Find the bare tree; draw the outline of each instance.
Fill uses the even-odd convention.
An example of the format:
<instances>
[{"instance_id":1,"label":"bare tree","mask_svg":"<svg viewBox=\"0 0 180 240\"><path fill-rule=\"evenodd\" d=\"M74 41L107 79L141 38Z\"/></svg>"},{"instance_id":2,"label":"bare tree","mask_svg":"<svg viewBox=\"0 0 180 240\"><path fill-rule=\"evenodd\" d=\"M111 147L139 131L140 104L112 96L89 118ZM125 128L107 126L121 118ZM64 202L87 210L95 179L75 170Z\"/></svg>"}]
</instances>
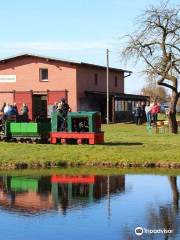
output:
<instances>
[{"instance_id":1,"label":"bare tree","mask_svg":"<svg viewBox=\"0 0 180 240\"><path fill-rule=\"evenodd\" d=\"M127 59L131 58L136 60L136 62L141 59L145 62L145 71L148 75L148 76L152 81L156 80L157 84L165 87L170 89L172 93L171 95L169 117L170 128L172 133L177 133L178 131L176 117L176 107L180 94L178 87L178 81L180 70L180 20L179 16L180 10L180 6L172 7L167 1L157 6L151 6L144 10L143 14L137 19L136 29L133 33L126 36L127 40L125 48L122 51L122 55Z\"/></svg>"},{"instance_id":2,"label":"bare tree","mask_svg":"<svg viewBox=\"0 0 180 240\"><path fill-rule=\"evenodd\" d=\"M164 90L166 89L160 86L154 86L154 87L150 85L146 85L148 86L144 86L141 90L141 94L142 94L146 96L150 96L150 100L153 101L157 101L161 103L167 101L167 96L168 96L166 91Z\"/></svg>"}]
</instances>

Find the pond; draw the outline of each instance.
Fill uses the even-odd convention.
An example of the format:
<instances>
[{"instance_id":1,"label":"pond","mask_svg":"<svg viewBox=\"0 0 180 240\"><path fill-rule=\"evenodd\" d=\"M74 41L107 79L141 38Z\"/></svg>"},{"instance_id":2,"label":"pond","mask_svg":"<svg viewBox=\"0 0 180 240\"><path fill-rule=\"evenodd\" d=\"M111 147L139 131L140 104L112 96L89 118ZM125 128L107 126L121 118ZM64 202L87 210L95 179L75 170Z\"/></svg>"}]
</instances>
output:
<instances>
[{"instance_id":1,"label":"pond","mask_svg":"<svg viewBox=\"0 0 180 240\"><path fill-rule=\"evenodd\" d=\"M50 174L21 174L21 172L11 174L9 173L2 173L0 177L0 239L13 240L57 240L61 239L66 240L88 240L92 239L99 240L163 239L180 239L180 222L179 199L180 177L176 176L152 174L135 174L131 173L111 175L87 174L62 174L54 172ZM135 228L140 227L140 229Z\"/></svg>"}]
</instances>

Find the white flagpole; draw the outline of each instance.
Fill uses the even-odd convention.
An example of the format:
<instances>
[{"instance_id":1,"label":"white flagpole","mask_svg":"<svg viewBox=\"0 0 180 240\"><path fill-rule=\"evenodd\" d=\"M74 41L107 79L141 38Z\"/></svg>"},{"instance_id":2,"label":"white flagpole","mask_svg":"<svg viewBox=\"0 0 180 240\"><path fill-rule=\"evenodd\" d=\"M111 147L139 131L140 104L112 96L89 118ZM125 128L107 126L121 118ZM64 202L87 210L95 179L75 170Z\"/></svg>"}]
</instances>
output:
<instances>
[{"instance_id":1,"label":"white flagpole","mask_svg":"<svg viewBox=\"0 0 180 240\"><path fill-rule=\"evenodd\" d=\"M107 55L107 124L109 124L109 49L108 48L106 53Z\"/></svg>"}]
</instances>

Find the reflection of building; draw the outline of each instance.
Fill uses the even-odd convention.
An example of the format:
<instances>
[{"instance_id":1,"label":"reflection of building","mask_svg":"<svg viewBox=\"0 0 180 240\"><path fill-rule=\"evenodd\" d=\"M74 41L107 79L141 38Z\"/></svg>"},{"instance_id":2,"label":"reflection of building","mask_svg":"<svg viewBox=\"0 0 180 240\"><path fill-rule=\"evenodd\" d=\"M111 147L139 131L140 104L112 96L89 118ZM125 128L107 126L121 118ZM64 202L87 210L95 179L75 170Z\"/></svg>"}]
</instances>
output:
<instances>
[{"instance_id":1,"label":"reflection of building","mask_svg":"<svg viewBox=\"0 0 180 240\"><path fill-rule=\"evenodd\" d=\"M26 213L32 213L41 212L53 209L61 209L62 212L65 213L67 208L76 208L77 206L81 206L85 207L86 205L95 201L99 200L107 195L114 194L125 191L125 176L70 176L26 177L9 177L0 177L0 205L3 209L7 209L10 211L16 211Z\"/></svg>"},{"instance_id":2,"label":"reflection of building","mask_svg":"<svg viewBox=\"0 0 180 240\"><path fill-rule=\"evenodd\" d=\"M64 211L68 208L75 208L76 206L83 205L83 206L96 200L99 200L105 196L109 194L112 194L120 191L124 191L125 189L125 177L123 176L110 176L109 187L108 186L108 178L107 176L103 176L89 177L89 179L86 177L83 178L87 180L83 182L81 176L81 180L77 175L77 181L73 185L73 183L69 181L69 177L60 176L58 177L56 176L52 177L52 193L55 204L61 208L63 212ZM56 182L55 180L56 177Z\"/></svg>"},{"instance_id":3,"label":"reflection of building","mask_svg":"<svg viewBox=\"0 0 180 240\"><path fill-rule=\"evenodd\" d=\"M1 177L0 182L1 180L0 195L0 205L4 207L5 208L13 210L20 212L33 213L44 211L46 211L54 208L54 204L52 198L52 196L50 190L51 188L48 189L48 184L47 186L44 184L48 178L40 178L42 179L35 178L13 177ZM51 187L50 184L49 187ZM47 187L42 187L45 186Z\"/></svg>"}]
</instances>

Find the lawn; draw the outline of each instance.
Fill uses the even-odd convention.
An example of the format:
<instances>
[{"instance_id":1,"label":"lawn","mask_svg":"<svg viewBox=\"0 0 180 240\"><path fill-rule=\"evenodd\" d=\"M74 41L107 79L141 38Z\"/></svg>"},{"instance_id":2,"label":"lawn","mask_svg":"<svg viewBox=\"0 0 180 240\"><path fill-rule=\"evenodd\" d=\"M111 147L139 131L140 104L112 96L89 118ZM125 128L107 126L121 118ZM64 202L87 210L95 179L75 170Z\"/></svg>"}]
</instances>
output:
<instances>
[{"instance_id":1,"label":"lawn","mask_svg":"<svg viewBox=\"0 0 180 240\"><path fill-rule=\"evenodd\" d=\"M146 126L137 126L133 124L114 124L110 125L103 125L103 130L105 133L105 145L62 145L36 144L0 143L0 168L8 169L11 168L30 168L43 167L66 166L88 166L121 167L133 167L131 166L140 167L169 167L180 168L180 135L174 135L166 133L161 133L157 134L152 131L147 130Z\"/></svg>"}]
</instances>

